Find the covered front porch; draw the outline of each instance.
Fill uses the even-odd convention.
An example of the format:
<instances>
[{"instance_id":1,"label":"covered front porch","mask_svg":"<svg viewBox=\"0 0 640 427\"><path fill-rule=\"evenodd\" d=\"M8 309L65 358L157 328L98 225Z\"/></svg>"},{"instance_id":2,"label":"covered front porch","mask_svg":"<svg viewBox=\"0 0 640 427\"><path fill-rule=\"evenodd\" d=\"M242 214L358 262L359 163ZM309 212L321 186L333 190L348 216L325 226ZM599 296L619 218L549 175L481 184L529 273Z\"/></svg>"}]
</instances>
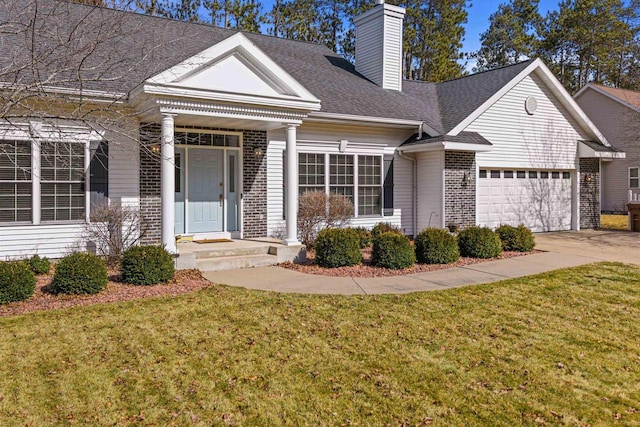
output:
<instances>
[{"instance_id":1,"label":"covered front porch","mask_svg":"<svg viewBox=\"0 0 640 427\"><path fill-rule=\"evenodd\" d=\"M266 156L268 143L267 132L278 129L284 129L287 158L284 168L287 179L285 191L286 229L283 245L300 246L297 236L298 179L297 170L297 128L310 112L320 110L320 101L316 98L262 52L242 34L238 33L198 55L147 80L134 94L136 108L140 111L141 122L155 124L156 138L149 138L141 144L143 148L150 146L159 160L159 172L156 177L146 176L144 152L141 156L141 209L145 209L146 188L156 186L157 200L148 203L160 206L155 214L158 239L170 252L180 253L183 248L176 245L176 239L246 239L267 237L267 179Z\"/></svg>"}]
</instances>

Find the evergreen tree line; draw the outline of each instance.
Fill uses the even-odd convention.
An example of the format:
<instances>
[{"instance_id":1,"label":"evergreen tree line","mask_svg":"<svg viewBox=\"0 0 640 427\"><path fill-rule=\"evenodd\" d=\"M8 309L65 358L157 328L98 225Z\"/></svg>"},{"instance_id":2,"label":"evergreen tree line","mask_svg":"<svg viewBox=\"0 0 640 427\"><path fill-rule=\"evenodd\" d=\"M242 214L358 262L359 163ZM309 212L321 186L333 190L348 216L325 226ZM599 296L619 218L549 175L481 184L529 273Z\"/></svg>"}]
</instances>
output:
<instances>
[{"instance_id":1,"label":"evergreen tree line","mask_svg":"<svg viewBox=\"0 0 640 427\"><path fill-rule=\"evenodd\" d=\"M590 81L616 87L640 89L640 0L562 0L558 9L542 16L539 10L539 0L507 0L491 15L489 28L481 35L481 47L477 52L465 53L462 49L468 13L473 10L471 0L386 0L406 9L404 28L404 78L437 82L465 75L465 59L475 61L474 71L482 71L536 57L542 57L565 87L572 93ZM121 3L117 0L77 0L88 3L137 10L150 15L268 34L280 37L324 44L353 62L355 53L355 32L352 19L375 5L374 0L275 0L268 9L258 0L133 0Z\"/></svg>"},{"instance_id":2,"label":"evergreen tree line","mask_svg":"<svg viewBox=\"0 0 640 427\"><path fill-rule=\"evenodd\" d=\"M475 70L480 71L511 64L527 58L541 57L545 61L570 93L574 93L587 83L592 82L615 87L640 90L640 0L562 0L557 10L549 12L543 17L539 11L539 0L510 0L500 5L497 11L491 15L489 28L481 35L481 49L473 54L477 62Z\"/></svg>"}]
</instances>

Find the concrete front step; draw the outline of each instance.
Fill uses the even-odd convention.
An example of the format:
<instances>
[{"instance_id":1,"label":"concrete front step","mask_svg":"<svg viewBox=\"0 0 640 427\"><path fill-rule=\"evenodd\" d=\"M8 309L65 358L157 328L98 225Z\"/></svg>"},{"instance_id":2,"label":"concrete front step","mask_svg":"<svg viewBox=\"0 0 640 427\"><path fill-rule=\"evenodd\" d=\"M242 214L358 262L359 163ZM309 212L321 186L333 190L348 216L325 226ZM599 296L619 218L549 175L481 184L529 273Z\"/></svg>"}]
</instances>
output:
<instances>
[{"instance_id":1,"label":"concrete front step","mask_svg":"<svg viewBox=\"0 0 640 427\"><path fill-rule=\"evenodd\" d=\"M222 256L206 258L197 258L195 262L196 268L202 271L216 271L246 268L270 266L278 263L278 258L276 255L264 254L251 254L247 255Z\"/></svg>"},{"instance_id":2,"label":"concrete front step","mask_svg":"<svg viewBox=\"0 0 640 427\"><path fill-rule=\"evenodd\" d=\"M269 245L264 245L262 246L247 247L213 248L194 252L197 260L202 259L225 257L260 255L267 255L265 254L276 255Z\"/></svg>"}]
</instances>

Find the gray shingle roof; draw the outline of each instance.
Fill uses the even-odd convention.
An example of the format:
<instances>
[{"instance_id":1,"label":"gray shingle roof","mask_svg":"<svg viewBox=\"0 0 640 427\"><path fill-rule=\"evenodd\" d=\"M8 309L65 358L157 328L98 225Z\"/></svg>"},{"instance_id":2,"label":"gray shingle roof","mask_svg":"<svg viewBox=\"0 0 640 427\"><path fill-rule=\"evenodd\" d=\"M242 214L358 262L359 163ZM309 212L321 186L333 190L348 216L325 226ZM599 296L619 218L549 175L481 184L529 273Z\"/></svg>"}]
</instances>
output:
<instances>
[{"instance_id":1,"label":"gray shingle roof","mask_svg":"<svg viewBox=\"0 0 640 427\"><path fill-rule=\"evenodd\" d=\"M579 141L595 151L600 152L622 153L623 151L616 148L612 146L605 146L599 142L587 140L581 140Z\"/></svg>"},{"instance_id":2,"label":"gray shingle roof","mask_svg":"<svg viewBox=\"0 0 640 427\"><path fill-rule=\"evenodd\" d=\"M148 78L181 62L235 34L236 30L213 27L209 25L189 23L84 5L64 0L14 0L0 3L0 16L17 15L17 20L25 24L32 20L35 12L34 1L38 3L35 42L41 75L57 74L52 86L78 87L80 80L84 89L128 93ZM356 72L352 64L322 45L288 40L251 33L243 33L256 45L319 99L323 112L386 118L423 121L440 133L448 132L527 66L527 62L438 84L405 80L403 92L383 89ZM7 48L0 57L0 79L16 83L31 83L34 79L29 60L30 51L24 44L30 39L18 31L15 35L5 31L0 34L0 43ZM79 74L77 65L82 61L83 65ZM15 72L1 72L12 68ZM68 43L69 33L73 42Z\"/></svg>"}]
</instances>

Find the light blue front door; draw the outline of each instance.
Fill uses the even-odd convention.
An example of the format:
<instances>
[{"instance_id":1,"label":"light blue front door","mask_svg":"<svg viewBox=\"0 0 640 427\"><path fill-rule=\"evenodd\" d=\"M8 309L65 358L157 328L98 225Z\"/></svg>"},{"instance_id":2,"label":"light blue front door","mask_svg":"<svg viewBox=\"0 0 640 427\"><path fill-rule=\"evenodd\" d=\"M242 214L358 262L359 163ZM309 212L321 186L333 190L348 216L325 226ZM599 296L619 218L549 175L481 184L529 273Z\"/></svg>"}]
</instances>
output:
<instances>
[{"instance_id":1,"label":"light blue front door","mask_svg":"<svg viewBox=\"0 0 640 427\"><path fill-rule=\"evenodd\" d=\"M189 150L188 156L187 223L187 232L194 233L223 231L223 154L223 150L194 148Z\"/></svg>"}]
</instances>

